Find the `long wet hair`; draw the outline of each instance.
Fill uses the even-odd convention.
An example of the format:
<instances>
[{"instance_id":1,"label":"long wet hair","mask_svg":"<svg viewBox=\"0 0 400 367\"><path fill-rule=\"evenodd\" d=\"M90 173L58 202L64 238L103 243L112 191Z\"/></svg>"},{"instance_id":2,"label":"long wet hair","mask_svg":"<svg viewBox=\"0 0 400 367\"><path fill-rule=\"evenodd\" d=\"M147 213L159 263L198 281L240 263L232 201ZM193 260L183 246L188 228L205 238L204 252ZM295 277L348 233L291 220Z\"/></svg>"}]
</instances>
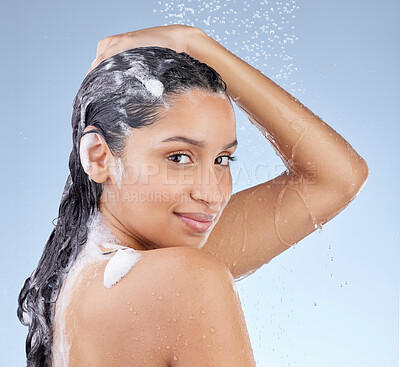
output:
<instances>
[{"instance_id":1,"label":"long wet hair","mask_svg":"<svg viewBox=\"0 0 400 367\"><path fill-rule=\"evenodd\" d=\"M165 111L165 104L169 98L193 88L227 95L225 84L215 70L184 53L177 53L170 49L155 47L142 47L121 52L102 62L85 77L74 100L72 117L73 145L69 160L69 174L63 192L56 223L45 245L43 253L35 270L25 282L19 295L17 315L21 323L29 328L26 343L27 367L50 367L53 336L53 316L55 303L64 280L75 260L86 242L88 233L87 223L89 218L98 208L99 200L103 190L102 184L92 181L83 168L79 154L80 142L84 129L88 126L96 127L91 132L101 134L115 157L121 157L130 132L134 129L153 124L161 117L160 111Z\"/></svg>"}]
</instances>

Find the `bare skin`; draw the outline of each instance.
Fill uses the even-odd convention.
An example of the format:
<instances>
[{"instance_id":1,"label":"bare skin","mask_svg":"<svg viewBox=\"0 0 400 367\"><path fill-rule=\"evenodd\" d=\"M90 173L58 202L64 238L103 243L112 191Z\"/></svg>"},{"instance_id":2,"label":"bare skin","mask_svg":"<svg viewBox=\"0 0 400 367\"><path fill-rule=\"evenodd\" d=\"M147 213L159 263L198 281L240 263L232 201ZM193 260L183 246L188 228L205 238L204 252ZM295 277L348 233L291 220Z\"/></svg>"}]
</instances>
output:
<instances>
[{"instance_id":1,"label":"bare skin","mask_svg":"<svg viewBox=\"0 0 400 367\"><path fill-rule=\"evenodd\" d=\"M107 37L99 42L96 57L90 70L97 66L100 62L123 50L144 46L157 46L171 48L178 52L185 52L215 69L226 83L228 92L237 105L246 113L249 119L269 140L281 157L287 168L280 176L232 195L218 222L202 249L219 259L228 267L235 279L253 272L336 216L356 197L368 179L369 171L367 164L345 139L297 100L267 77L226 49L199 29L181 25L172 25L145 29Z\"/></svg>"},{"instance_id":2,"label":"bare skin","mask_svg":"<svg viewBox=\"0 0 400 367\"><path fill-rule=\"evenodd\" d=\"M127 142L122 160L124 172L121 178L121 188L118 187L109 167L116 164L103 138L96 134L99 138L91 147L88 152L91 165L91 176L94 181L104 183L104 193L100 200L100 209L114 235L130 247L139 250L145 250L168 247L185 247L202 248L230 198L232 191L232 179L227 156L232 156L236 148L236 126L233 108L228 99L216 94L195 90L182 96L176 97L173 103L159 122L148 127L134 130ZM216 216L210 229L205 233L196 233L189 229L174 213L202 213ZM163 141L177 136L185 136L205 144L203 148L181 141Z\"/></svg>"},{"instance_id":3,"label":"bare skin","mask_svg":"<svg viewBox=\"0 0 400 367\"><path fill-rule=\"evenodd\" d=\"M89 174L92 179L104 185L99 207L104 219L103 223L122 244L138 251L143 256L123 279L109 290L103 285L103 275L106 264L102 261L85 267L76 279L68 307L64 313L67 317L65 328L70 344L68 366L104 366L119 365L142 366L217 366L233 365L254 366L255 362L240 301L235 291L234 279L226 266L213 256L201 250L229 200L232 192L232 181L228 157L233 155L237 145L235 117L231 103L226 96L197 90L176 97L159 123L133 131L128 140L121 158L124 169L119 187L114 171L116 161L102 137L98 134L87 151L90 164ZM179 219L175 213L201 213L216 216L211 227L206 232L196 232ZM202 147L169 139L177 136L186 136L195 141L204 143ZM64 316L56 310L55 319L60 320ZM55 336L60 326L57 322ZM111 249L101 248L105 253Z\"/></svg>"},{"instance_id":4,"label":"bare skin","mask_svg":"<svg viewBox=\"0 0 400 367\"><path fill-rule=\"evenodd\" d=\"M256 366L239 298L234 289L233 278L227 268L212 256L197 249L172 247L143 252L141 259L121 281L110 289L103 287L103 275L105 264L99 264L85 268L74 291L71 303L68 308L66 325L71 343L68 367L84 366L91 367L129 366L186 367L205 366L209 367L238 366Z\"/></svg>"},{"instance_id":5,"label":"bare skin","mask_svg":"<svg viewBox=\"0 0 400 367\"><path fill-rule=\"evenodd\" d=\"M228 100L208 93L193 91L178 98L159 124L134 132L130 138L122 161L126 169L119 189L113 168L117 163L100 135L88 150L91 168L89 174L92 179L105 185L100 207L107 227L122 243L143 253L143 259L111 290L104 288L100 278L96 278L85 287L76 289L77 295L71 302L69 328L72 334L71 366L85 365L108 366L113 365L196 366L255 365L240 304L231 281L253 272L337 215L355 198L367 180L369 173L366 163L341 136L299 102L261 73L231 53L199 29L185 26L167 26L147 29L109 37L99 42L94 68L103 60L123 50L144 46L161 46L187 53L214 68L226 82L228 92L237 105L248 114L249 120L259 128L281 156L288 170L276 178L232 195L232 180L225 156L233 155L236 146L225 147L236 140L235 121L232 107ZM217 214L210 230L204 233L193 232L176 216L175 212ZM161 140L177 135L205 142L203 148L176 141L160 144ZM160 192L164 200L125 199L143 193L145 198L153 192ZM201 345L202 336L214 329L214 343ZM203 310L208 317L193 327L191 312L201 317ZM172 295L177 292L186 295L178 305ZM130 304L138 308L137 315L132 316ZM143 170L135 171L138 162L143 163ZM187 336L187 347L179 335ZM156 168L150 175L148 167ZM88 278L94 269L88 269Z\"/></svg>"}]
</instances>

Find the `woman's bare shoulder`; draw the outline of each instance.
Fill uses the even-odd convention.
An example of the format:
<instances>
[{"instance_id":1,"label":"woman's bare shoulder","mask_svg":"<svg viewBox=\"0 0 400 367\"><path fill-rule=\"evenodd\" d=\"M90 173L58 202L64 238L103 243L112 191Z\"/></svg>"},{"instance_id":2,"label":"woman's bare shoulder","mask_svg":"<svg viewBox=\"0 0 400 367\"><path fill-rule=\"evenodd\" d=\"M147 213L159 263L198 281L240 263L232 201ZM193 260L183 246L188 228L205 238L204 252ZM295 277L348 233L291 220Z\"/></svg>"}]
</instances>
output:
<instances>
[{"instance_id":1,"label":"woman's bare shoulder","mask_svg":"<svg viewBox=\"0 0 400 367\"><path fill-rule=\"evenodd\" d=\"M107 285L107 269L112 262L114 254L110 256L108 261L98 263L88 267L80 276L88 281L84 282L84 294L81 294L80 303L84 300L89 308L103 308L108 303L112 308L124 301L128 302L138 294L142 297L155 294L161 291L173 290L173 286L179 284L183 286L185 281L192 276L199 273L204 274L211 272L221 272L229 276L230 272L226 266L212 255L201 250L187 247L171 247L154 250L131 252L131 255L135 256L135 260L127 269L126 260L122 260L121 264L122 270L121 275ZM111 272L118 271L118 261Z\"/></svg>"},{"instance_id":2,"label":"woman's bare shoulder","mask_svg":"<svg viewBox=\"0 0 400 367\"><path fill-rule=\"evenodd\" d=\"M107 355L112 356L114 348L117 354L122 350L129 350L140 365L153 362L148 358L159 360L160 365L175 356L174 352L183 347L189 350L188 345L193 343L194 333L202 332L200 321L206 319L215 307L213 300L218 303L222 313L229 315L233 312L240 318L241 306L235 291L234 280L227 267L213 256L199 249L176 247L167 248L140 252L140 256L128 273L112 286L108 288L104 286L104 273L107 263L98 265L89 284L77 294L80 306L76 316L81 329L80 334L89 336L85 338L90 345L90 349L97 349L99 345L108 345ZM229 306L222 304L221 298L227 295L234 299ZM213 328L218 328L218 320L214 320ZM104 351L100 350L95 353L101 355ZM190 330L196 324L197 328Z\"/></svg>"}]
</instances>

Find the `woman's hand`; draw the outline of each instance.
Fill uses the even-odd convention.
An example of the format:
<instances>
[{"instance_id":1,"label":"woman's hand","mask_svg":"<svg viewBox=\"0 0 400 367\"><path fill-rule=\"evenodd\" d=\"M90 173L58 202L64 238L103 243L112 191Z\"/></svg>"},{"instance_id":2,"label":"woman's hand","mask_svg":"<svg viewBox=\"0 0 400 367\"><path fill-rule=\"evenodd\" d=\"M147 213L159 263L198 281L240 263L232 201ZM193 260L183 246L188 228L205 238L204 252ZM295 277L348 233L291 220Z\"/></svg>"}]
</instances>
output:
<instances>
[{"instance_id":1,"label":"woman's hand","mask_svg":"<svg viewBox=\"0 0 400 367\"><path fill-rule=\"evenodd\" d=\"M155 46L169 48L174 50L177 52L185 52L189 54L189 43L190 35L199 32L203 32L199 28L183 25L170 25L166 26L160 26L148 28L107 37L98 42L96 57L91 66L88 73L101 63L103 60L107 59L120 52L130 49L138 47Z\"/></svg>"}]
</instances>

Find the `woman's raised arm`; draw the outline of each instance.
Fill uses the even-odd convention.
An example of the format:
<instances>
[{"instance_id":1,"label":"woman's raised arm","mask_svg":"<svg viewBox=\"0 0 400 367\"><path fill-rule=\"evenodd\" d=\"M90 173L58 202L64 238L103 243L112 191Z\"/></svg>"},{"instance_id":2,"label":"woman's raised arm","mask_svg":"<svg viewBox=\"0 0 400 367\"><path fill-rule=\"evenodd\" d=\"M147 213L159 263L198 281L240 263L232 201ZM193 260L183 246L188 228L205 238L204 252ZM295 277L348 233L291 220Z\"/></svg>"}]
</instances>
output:
<instances>
[{"instance_id":1,"label":"woman's raised arm","mask_svg":"<svg viewBox=\"0 0 400 367\"><path fill-rule=\"evenodd\" d=\"M237 105L246 113L250 120L265 136L285 163L287 170L276 178L237 193L232 196L203 248L226 264L235 278L251 273L337 215L355 198L367 180L369 173L367 164L344 138L292 96L267 77L218 43L198 28L177 26L156 27L106 38L99 43L97 58L91 67L122 50L142 46L154 46L167 47L186 52L215 69L227 85L227 91Z\"/></svg>"},{"instance_id":2,"label":"woman's raised arm","mask_svg":"<svg viewBox=\"0 0 400 367\"><path fill-rule=\"evenodd\" d=\"M226 83L228 92L238 106L246 113L250 120L270 142L285 164L288 170L281 175L267 182L236 193L231 199L203 249L214 254L227 264L236 278L254 271L280 253L320 227L339 213L355 198L365 183L369 175L368 166L346 140L296 99L260 72L230 52L200 30L197 37L191 43L190 54L194 57L214 68Z\"/></svg>"}]
</instances>

